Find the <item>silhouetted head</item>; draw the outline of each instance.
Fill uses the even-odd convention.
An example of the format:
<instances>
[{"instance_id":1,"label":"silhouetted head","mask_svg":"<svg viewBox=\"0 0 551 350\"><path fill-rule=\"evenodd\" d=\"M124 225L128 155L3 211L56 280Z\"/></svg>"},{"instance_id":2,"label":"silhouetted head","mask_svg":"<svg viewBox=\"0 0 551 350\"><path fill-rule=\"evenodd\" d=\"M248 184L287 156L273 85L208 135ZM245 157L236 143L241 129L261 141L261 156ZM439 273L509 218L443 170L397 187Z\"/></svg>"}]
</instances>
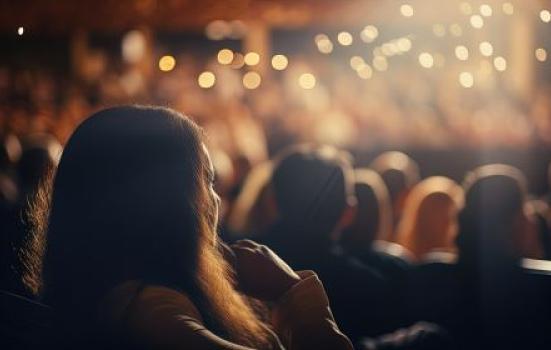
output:
<instances>
[{"instance_id":1,"label":"silhouetted head","mask_svg":"<svg viewBox=\"0 0 551 350\"><path fill-rule=\"evenodd\" d=\"M517 241L521 238L525 220L524 207L526 196L526 182L522 173L516 168L501 164L493 164L479 167L468 174L464 182L465 198L465 205L459 216L460 231L456 241L459 251L460 261L469 266L480 269L491 268L498 268L508 263L516 262L520 257Z\"/></svg>"},{"instance_id":2,"label":"silhouetted head","mask_svg":"<svg viewBox=\"0 0 551 350\"><path fill-rule=\"evenodd\" d=\"M228 267L217 248L216 231L219 198L213 190L213 168L203 141L203 134L200 128L188 118L170 109L151 107L126 106L107 109L99 112L82 123L70 138L63 153L51 190L51 201L36 207L37 228L46 227L42 213L49 215L43 273L43 299L62 313L93 317L98 303L106 293L119 284L131 280L166 286L186 292L198 307L205 320L214 331L243 344L258 345L263 336L262 329L248 305L233 288Z\"/></svg>"},{"instance_id":3,"label":"silhouetted head","mask_svg":"<svg viewBox=\"0 0 551 350\"><path fill-rule=\"evenodd\" d=\"M419 182L420 178L418 165L412 158L401 152L384 152L376 158L369 166L380 174L387 187L393 206L393 221L396 225L401 215L406 198L411 188Z\"/></svg>"},{"instance_id":4,"label":"silhouetted head","mask_svg":"<svg viewBox=\"0 0 551 350\"><path fill-rule=\"evenodd\" d=\"M353 185L353 171L348 158L346 154L332 147L297 146L285 151L276 158L271 183L279 218L304 235L313 234L326 236L316 238L323 239L328 239L330 234L336 233L340 228L340 224L347 209L355 205L355 199Z\"/></svg>"},{"instance_id":5,"label":"silhouetted head","mask_svg":"<svg viewBox=\"0 0 551 350\"><path fill-rule=\"evenodd\" d=\"M455 237L457 233L457 218L458 212L463 206L464 197L462 188L448 177L434 176L423 180L412 189L406 201L396 235L397 242L406 248L418 259L434 250L452 251Z\"/></svg>"},{"instance_id":6,"label":"silhouetted head","mask_svg":"<svg viewBox=\"0 0 551 350\"><path fill-rule=\"evenodd\" d=\"M355 193L357 201L357 207L356 214L351 226L343 232L342 244L349 249L353 250L357 248L364 249L370 245L376 239L382 239L390 234L392 227L392 209L387 189L382 179L376 172L366 168L356 169L354 173L355 183Z\"/></svg>"}]
</instances>

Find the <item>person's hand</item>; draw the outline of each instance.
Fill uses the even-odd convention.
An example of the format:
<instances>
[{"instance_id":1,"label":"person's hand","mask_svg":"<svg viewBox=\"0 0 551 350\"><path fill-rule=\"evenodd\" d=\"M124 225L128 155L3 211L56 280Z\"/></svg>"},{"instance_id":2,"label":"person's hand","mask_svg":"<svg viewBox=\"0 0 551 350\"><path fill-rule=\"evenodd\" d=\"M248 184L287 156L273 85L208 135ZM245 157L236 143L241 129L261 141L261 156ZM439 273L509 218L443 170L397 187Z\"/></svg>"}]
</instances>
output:
<instances>
[{"instance_id":1,"label":"person's hand","mask_svg":"<svg viewBox=\"0 0 551 350\"><path fill-rule=\"evenodd\" d=\"M249 240L241 240L231 246L231 262L234 267L237 276L238 288L245 294L255 298L267 301L274 301L278 299L295 284L300 281L300 277L292 270L290 266L266 246L254 242Z\"/></svg>"}]
</instances>

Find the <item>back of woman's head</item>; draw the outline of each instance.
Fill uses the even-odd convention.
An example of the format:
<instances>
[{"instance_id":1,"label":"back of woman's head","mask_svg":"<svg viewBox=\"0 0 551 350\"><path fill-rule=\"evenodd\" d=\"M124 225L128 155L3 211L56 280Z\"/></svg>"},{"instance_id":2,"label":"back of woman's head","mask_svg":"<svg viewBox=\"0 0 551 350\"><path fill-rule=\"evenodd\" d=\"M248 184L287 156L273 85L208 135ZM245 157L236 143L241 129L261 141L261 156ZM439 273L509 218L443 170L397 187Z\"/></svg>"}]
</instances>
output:
<instances>
[{"instance_id":1,"label":"back of woman's head","mask_svg":"<svg viewBox=\"0 0 551 350\"><path fill-rule=\"evenodd\" d=\"M265 341L263 327L247 303L233 288L232 271L217 248L215 234L217 208L216 199L211 190L213 174L207 151L204 147L202 130L190 119L170 109L154 107L125 106L103 110L89 118L76 129L64 150L49 196L48 187L44 188L35 207L35 219L37 230L47 231L43 267L43 294L45 302L53 306L62 314L94 317L99 302L113 287L130 280L138 280L148 284L163 285L186 293L199 309L208 327L219 335L252 347ZM49 215L46 229L45 215ZM40 247L40 236L36 242Z\"/></svg>"},{"instance_id":2,"label":"back of woman's head","mask_svg":"<svg viewBox=\"0 0 551 350\"><path fill-rule=\"evenodd\" d=\"M54 305L68 305L67 295L83 295L94 299L116 284L129 279L157 280L164 283L179 283L183 274L188 274L195 269L198 240L201 228L200 215L206 204L201 192L205 168L201 153L201 137L199 129L192 121L168 109L147 107L119 107L104 110L92 116L78 127L70 139L63 153L53 184L44 265L44 294L46 301Z\"/></svg>"},{"instance_id":3,"label":"back of woman's head","mask_svg":"<svg viewBox=\"0 0 551 350\"><path fill-rule=\"evenodd\" d=\"M517 169L511 166L500 164L480 166L467 175L464 184L465 194L465 206L459 216L460 232L457 239L461 262L478 265L487 264L498 265L506 261L512 261L519 258L518 252L515 251L515 244L517 223L523 212L526 194L526 182L522 173Z\"/></svg>"},{"instance_id":4,"label":"back of woman's head","mask_svg":"<svg viewBox=\"0 0 551 350\"><path fill-rule=\"evenodd\" d=\"M440 176L434 176L424 180L414 187L406 200L402 217L397 230L397 241L412 252L415 257L419 258L433 250L452 250L452 244L457 225L457 214L463 203L463 192L460 186L451 179Z\"/></svg>"}]
</instances>

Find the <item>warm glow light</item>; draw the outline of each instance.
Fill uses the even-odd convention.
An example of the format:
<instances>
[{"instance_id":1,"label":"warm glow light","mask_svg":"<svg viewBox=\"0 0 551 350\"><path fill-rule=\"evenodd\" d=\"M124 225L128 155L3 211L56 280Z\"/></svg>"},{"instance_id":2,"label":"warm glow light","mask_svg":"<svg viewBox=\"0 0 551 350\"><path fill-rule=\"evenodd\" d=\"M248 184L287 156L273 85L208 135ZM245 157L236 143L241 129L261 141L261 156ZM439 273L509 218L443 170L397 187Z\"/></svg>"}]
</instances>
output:
<instances>
[{"instance_id":1,"label":"warm glow light","mask_svg":"<svg viewBox=\"0 0 551 350\"><path fill-rule=\"evenodd\" d=\"M261 82L261 76L256 72L251 71L246 73L245 73L243 77L243 84L246 89L254 89L258 88Z\"/></svg>"},{"instance_id":2,"label":"warm glow light","mask_svg":"<svg viewBox=\"0 0 551 350\"><path fill-rule=\"evenodd\" d=\"M176 64L176 61L174 57L169 55L164 55L166 56L161 57L158 63L159 69L162 71L167 72L173 70Z\"/></svg>"},{"instance_id":3,"label":"warm glow light","mask_svg":"<svg viewBox=\"0 0 551 350\"><path fill-rule=\"evenodd\" d=\"M495 57L493 62L494 64L495 69L498 71L505 71L507 68L507 62L504 57L499 56L497 57Z\"/></svg>"},{"instance_id":4,"label":"warm glow light","mask_svg":"<svg viewBox=\"0 0 551 350\"><path fill-rule=\"evenodd\" d=\"M301 74L298 80L299 86L304 89L312 89L315 87L316 83L316 79L314 75L310 73L304 73L302 74Z\"/></svg>"},{"instance_id":5,"label":"warm glow light","mask_svg":"<svg viewBox=\"0 0 551 350\"><path fill-rule=\"evenodd\" d=\"M493 47L489 42L485 41L486 42L481 42L479 46L479 49L482 55L487 57L492 55L493 53Z\"/></svg>"},{"instance_id":6,"label":"warm glow light","mask_svg":"<svg viewBox=\"0 0 551 350\"><path fill-rule=\"evenodd\" d=\"M378 30L375 26L371 25L367 25L360 33L361 40L367 43L370 43L374 41L378 36Z\"/></svg>"},{"instance_id":7,"label":"warm glow light","mask_svg":"<svg viewBox=\"0 0 551 350\"><path fill-rule=\"evenodd\" d=\"M470 23L474 28L479 29L483 27L484 23L484 21L480 15L472 15L470 18Z\"/></svg>"},{"instance_id":8,"label":"warm glow light","mask_svg":"<svg viewBox=\"0 0 551 350\"><path fill-rule=\"evenodd\" d=\"M458 45L460 46L456 46L455 50L455 54L458 59L464 61L468 59L469 57L469 53L468 49L464 46L462 45Z\"/></svg>"},{"instance_id":9,"label":"warm glow light","mask_svg":"<svg viewBox=\"0 0 551 350\"><path fill-rule=\"evenodd\" d=\"M449 25L449 30L453 36L459 37L461 36L463 32L462 29L460 25L456 23Z\"/></svg>"},{"instance_id":10,"label":"warm glow light","mask_svg":"<svg viewBox=\"0 0 551 350\"><path fill-rule=\"evenodd\" d=\"M441 24L434 24L432 27L433 32L435 36L440 37L444 37L446 33L446 28Z\"/></svg>"},{"instance_id":11,"label":"warm glow light","mask_svg":"<svg viewBox=\"0 0 551 350\"><path fill-rule=\"evenodd\" d=\"M205 71L200 74L198 78L198 83L201 88L206 88L204 89L210 88L214 85L216 81L216 77L213 73L209 71Z\"/></svg>"},{"instance_id":12,"label":"warm glow light","mask_svg":"<svg viewBox=\"0 0 551 350\"><path fill-rule=\"evenodd\" d=\"M547 51L543 48L537 48L535 51L535 56L538 61L543 62L547 60Z\"/></svg>"},{"instance_id":13,"label":"warm glow light","mask_svg":"<svg viewBox=\"0 0 551 350\"><path fill-rule=\"evenodd\" d=\"M376 70L381 71L386 71L388 68L388 64L387 59L383 56L375 56L373 59L373 65Z\"/></svg>"},{"instance_id":14,"label":"warm glow light","mask_svg":"<svg viewBox=\"0 0 551 350\"><path fill-rule=\"evenodd\" d=\"M17 32L18 35L21 36L24 34L24 27L18 27Z\"/></svg>"},{"instance_id":15,"label":"warm glow light","mask_svg":"<svg viewBox=\"0 0 551 350\"><path fill-rule=\"evenodd\" d=\"M546 10L542 10L540 13L540 19L545 23L549 23L551 20L551 15L550 11Z\"/></svg>"},{"instance_id":16,"label":"warm glow light","mask_svg":"<svg viewBox=\"0 0 551 350\"><path fill-rule=\"evenodd\" d=\"M260 60L260 56L258 53L254 52L248 52L244 57L244 61L246 65L253 66L258 64Z\"/></svg>"},{"instance_id":17,"label":"warm glow light","mask_svg":"<svg viewBox=\"0 0 551 350\"><path fill-rule=\"evenodd\" d=\"M333 45L331 41L326 34L317 34L315 38L315 42L319 51L322 53L327 54L331 53L333 50Z\"/></svg>"},{"instance_id":18,"label":"warm glow light","mask_svg":"<svg viewBox=\"0 0 551 350\"><path fill-rule=\"evenodd\" d=\"M358 68L357 73L360 78L365 79L370 79L372 76L373 72L372 68L368 65L363 65L359 70Z\"/></svg>"},{"instance_id":19,"label":"warm glow light","mask_svg":"<svg viewBox=\"0 0 551 350\"><path fill-rule=\"evenodd\" d=\"M283 70L287 68L288 64L288 60L286 56L281 54L277 54L279 55L274 55L271 62L272 66L275 70Z\"/></svg>"},{"instance_id":20,"label":"warm glow light","mask_svg":"<svg viewBox=\"0 0 551 350\"><path fill-rule=\"evenodd\" d=\"M492 6L486 5L488 4L484 4L480 6L480 11L481 15L487 17L492 16L493 11L491 7Z\"/></svg>"},{"instance_id":21,"label":"warm glow light","mask_svg":"<svg viewBox=\"0 0 551 350\"><path fill-rule=\"evenodd\" d=\"M414 10L412 6L408 4L403 4L402 6L401 4L400 10L401 14L405 17L412 17L414 14Z\"/></svg>"},{"instance_id":22,"label":"warm glow light","mask_svg":"<svg viewBox=\"0 0 551 350\"><path fill-rule=\"evenodd\" d=\"M465 88L471 88L474 84L474 78L472 74L468 72L461 72L459 76L459 83Z\"/></svg>"},{"instance_id":23,"label":"warm glow light","mask_svg":"<svg viewBox=\"0 0 551 350\"><path fill-rule=\"evenodd\" d=\"M223 49L218 52L217 59L220 64L227 65L232 63L234 57L234 53L229 49Z\"/></svg>"},{"instance_id":24,"label":"warm glow light","mask_svg":"<svg viewBox=\"0 0 551 350\"><path fill-rule=\"evenodd\" d=\"M411 49L412 45L411 40L407 38L401 38L399 39L398 39L396 44L397 44L398 49L403 52L407 52Z\"/></svg>"},{"instance_id":25,"label":"warm glow light","mask_svg":"<svg viewBox=\"0 0 551 350\"><path fill-rule=\"evenodd\" d=\"M460 11L465 15L471 15L472 13L472 8L470 4L466 2L462 2L460 5Z\"/></svg>"},{"instance_id":26,"label":"warm glow light","mask_svg":"<svg viewBox=\"0 0 551 350\"><path fill-rule=\"evenodd\" d=\"M132 63L136 63L140 62L143 58L146 52L146 40L145 36L141 31L137 30L132 30L127 33L123 37L121 45L122 53L122 57L125 62Z\"/></svg>"},{"instance_id":27,"label":"warm glow light","mask_svg":"<svg viewBox=\"0 0 551 350\"><path fill-rule=\"evenodd\" d=\"M345 31L338 33L337 39L340 44L344 46L350 46L353 42L353 38L351 34L348 32Z\"/></svg>"},{"instance_id":28,"label":"warm glow light","mask_svg":"<svg viewBox=\"0 0 551 350\"><path fill-rule=\"evenodd\" d=\"M350 60L350 65L354 70L358 70L364 66L365 64L365 62L363 58L359 56L352 56Z\"/></svg>"},{"instance_id":29,"label":"warm glow light","mask_svg":"<svg viewBox=\"0 0 551 350\"><path fill-rule=\"evenodd\" d=\"M514 7L511 3L507 2L503 4L502 7L503 12L508 15L513 15L514 13Z\"/></svg>"},{"instance_id":30,"label":"warm glow light","mask_svg":"<svg viewBox=\"0 0 551 350\"><path fill-rule=\"evenodd\" d=\"M434 63L434 59L432 55L426 52L424 52L420 54L418 58L420 65L425 68L429 68L433 67Z\"/></svg>"}]
</instances>

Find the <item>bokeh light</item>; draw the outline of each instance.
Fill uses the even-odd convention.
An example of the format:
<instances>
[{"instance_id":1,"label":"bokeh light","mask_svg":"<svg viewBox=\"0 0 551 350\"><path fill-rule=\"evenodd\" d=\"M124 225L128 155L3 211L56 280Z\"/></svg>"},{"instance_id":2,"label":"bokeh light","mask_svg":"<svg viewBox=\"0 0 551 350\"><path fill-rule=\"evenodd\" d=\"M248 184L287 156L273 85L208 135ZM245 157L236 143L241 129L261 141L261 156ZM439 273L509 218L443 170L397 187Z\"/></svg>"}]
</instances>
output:
<instances>
[{"instance_id":1,"label":"bokeh light","mask_svg":"<svg viewBox=\"0 0 551 350\"><path fill-rule=\"evenodd\" d=\"M231 64L233 60L234 56L234 54L232 50L228 49L223 49L219 51L217 55L217 59L220 64L227 65Z\"/></svg>"},{"instance_id":2,"label":"bokeh light","mask_svg":"<svg viewBox=\"0 0 551 350\"><path fill-rule=\"evenodd\" d=\"M323 34L317 34L315 38L315 42L319 51L324 54L328 54L332 52L333 50L333 44L327 35Z\"/></svg>"},{"instance_id":3,"label":"bokeh light","mask_svg":"<svg viewBox=\"0 0 551 350\"><path fill-rule=\"evenodd\" d=\"M208 71L204 71L199 75L197 80L200 87L205 89L210 88L214 85L216 81L216 77L215 76L212 72Z\"/></svg>"},{"instance_id":4,"label":"bokeh light","mask_svg":"<svg viewBox=\"0 0 551 350\"><path fill-rule=\"evenodd\" d=\"M365 62L363 58L359 56L354 56L350 58L350 64L351 68L355 70L359 70L361 68L365 65Z\"/></svg>"},{"instance_id":5,"label":"bokeh light","mask_svg":"<svg viewBox=\"0 0 551 350\"><path fill-rule=\"evenodd\" d=\"M502 8L503 13L507 15L513 15L514 13L514 5L509 2L505 2L507 3L503 3Z\"/></svg>"},{"instance_id":6,"label":"bokeh light","mask_svg":"<svg viewBox=\"0 0 551 350\"><path fill-rule=\"evenodd\" d=\"M430 53L424 52L420 54L418 58L420 65L425 68L429 68L433 67L434 63L434 59L432 55Z\"/></svg>"},{"instance_id":7,"label":"bokeh light","mask_svg":"<svg viewBox=\"0 0 551 350\"><path fill-rule=\"evenodd\" d=\"M493 47L490 42L484 41L479 44L479 49L481 54L484 56L488 57L492 55L493 53Z\"/></svg>"},{"instance_id":8,"label":"bokeh light","mask_svg":"<svg viewBox=\"0 0 551 350\"><path fill-rule=\"evenodd\" d=\"M467 2L461 2L459 6L461 13L463 13L465 15L471 15L472 13L472 9L471 5Z\"/></svg>"},{"instance_id":9,"label":"bokeh light","mask_svg":"<svg viewBox=\"0 0 551 350\"><path fill-rule=\"evenodd\" d=\"M176 61L174 57L170 55L166 55L161 57L158 63L158 66L161 71L166 72L172 71L175 67L176 63Z\"/></svg>"},{"instance_id":10,"label":"bokeh light","mask_svg":"<svg viewBox=\"0 0 551 350\"><path fill-rule=\"evenodd\" d=\"M261 83L261 77L259 73L253 71L249 71L243 75L243 80L242 78L243 85L245 88L250 90L255 89L259 87Z\"/></svg>"},{"instance_id":11,"label":"bokeh light","mask_svg":"<svg viewBox=\"0 0 551 350\"><path fill-rule=\"evenodd\" d=\"M462 45L458 45L460 46L456 46L455 50L455 54L458 59L464 61L468 59L469 57L469 53L468 48Z\"/></svg>"},{"instance_id":12,"label":"bokeh light","mask_svg":"<svg viewBox=\"0 0 551 350\"><path fill-rule=\"evenodd\" d=\"M362 67L357 70L357 73L360 78L365 79L369 79L372 77L373 71L371 67L369 65L365 64Z\"/></svg>"},{"instance_id":13,"label":"bokeh light","mask_svg":"<svg viewBox=\"0 0 551 350\"><path fill-rule=\"evenodd\" d=\"M488 17L492 16L493 11L490 5L486 4L484 4L480 6L480 14L483 16Z\"/></svg>"},{"instance_id":14,"label":"bokeh light","mask_svg":"<svg viewBox=\"0 0 551 350\"><path fill-rule=\"evenodd\" d=\"M18 35L21 36L24 34L24 27L20 26L22 27L18 27L17 32Z\"/></svg>"},{"instance_id":15,"label":"bokeh light","mask_svg":"<svg viewBox=\"0 0 551 350\"><path fill-rule=\"evenodd\" d=\"M288 59L285 55L279 54L273 56L271 61L272 67L276 70L284 70L287 68L288 64Z\"/></svg>"},{"instance_id":16,"label":"bokeh light","mask_svg":"<svg viewBox=\"0 0 551 350\"><path fill-rule=\"evenodd\" d=\"M474 79L473 75L469 72L461 72L459 76L459 82L462 87L466 88L470 88L474 86Z\"/></svg>"},{"instance_id":17,"label":"bokeh light","mask_svg":"<svg viewBox=\"0 0 551 350\"><path fill-rule=\"evenodd\" d=\"M300 87L307 90L312 89L315 87L316 83L316 79L314 75L310 73L304 73L299 76L298 82Z\"/></svg>"},{"instance_id":18,"label":"bokeh light","mask_svg":"<svg viewBox=\"0 0 551 350\"><path fill-rule=\"evenodd\" d=\"M388 63L387 59L383 56L375 56L373 59L373 66L376 70L381 71L386 71L388 68Z\"/></svg>"},{"instance_id":19,"label":"bokeh light","mask_svg":"<svg viewBox=\"0 0 551 350\"><path fill-rule=\"evenodd\" d=\"M543 48L537 48L535 51L535 56L537 60L541 62L545 62L547 59L547 51Z\"/></svg>"},{"instance_id":20,"label":"bokeh light","mask_svg":"<svg viewBox=\"0 0 551 350\"><path fill-rule=\"evenodd\" d=\"M459 24L455 23L449 26L449 30L452 35L456 37L458 37L462 36L463 32L462 28Z\"/></svg>"},{"instance_id":21,"label":"bokeh light","mask_svg":"<svg viewBox=\"0 0 551 350\"><path fill-rule=\"evenodd\" d=\"M495 57L493 62L494 64L495 69L498 71L505 71L507 68L507 63L506 59L501 56L496 56L498 57Z\"/></svg>"},{"instance_id":22,"label":"bokeh light","mask_svg":"<svg viewBox=\"0 0 551 350\"><path fill-rule=\"evenodd\" d=\"M472 27L478 29L482 28L484 24L484 20L483 19L480 15L472 15L470 18L470 23Z\"/></svg>"},{"instance_id":23,"label":"bokeh light","mask_svg":"<svg viewBox=\"0 0 551 350\"><path fill-rule=\"evenodd\" d=\"M376 27L372 25L367 25L360 33L361 40L367 43L371 43L372 42L378 37L379 33L377 27Z\"/></svg>"},{"instance_id":24,"label":"bokeh light","mask_svg":"<svg viewBox=\"0 0 551 350\"><path fill-rule=\"evenodd\" d=\"M400 6L400 10L401 14L405 17L411 17L414 15L414 11L413 7L409 4L404 4Z\"/></svg>"},{"instance_id":25,"label":"bokeh light","mask_svg":"<svg viewBox=\"0 0 551 350\"><path fill-rule=\"evenodd\" d=\"M340 44L344 46L349 46L353 43L353 39L352 35L349 32L343 31L339 33L338 34L337 39Z\"/></svg>"},{"instance_id":26,"label":"bokeh light","mask_svg":"<svg viewBox=\"0 0 551 350\"><path fill-rule=\"evenodd\" d=\"M542 22L543 21L545 23L549 23L551 20L551 12L548 10L542 10L539 15Z\"/></svg>"},{"instance_id":27,"label":"bokeh light","mask_svg":"<svg viewBox=\"0 0 551 350\"><path fill-rule=\"evenodd\" d=\"M246 65L250 66L254 66L258 64L260 61L260 56L258 53L254 52L248 52L244 57L244 61Z\"/></svg>"}]
</instances>

